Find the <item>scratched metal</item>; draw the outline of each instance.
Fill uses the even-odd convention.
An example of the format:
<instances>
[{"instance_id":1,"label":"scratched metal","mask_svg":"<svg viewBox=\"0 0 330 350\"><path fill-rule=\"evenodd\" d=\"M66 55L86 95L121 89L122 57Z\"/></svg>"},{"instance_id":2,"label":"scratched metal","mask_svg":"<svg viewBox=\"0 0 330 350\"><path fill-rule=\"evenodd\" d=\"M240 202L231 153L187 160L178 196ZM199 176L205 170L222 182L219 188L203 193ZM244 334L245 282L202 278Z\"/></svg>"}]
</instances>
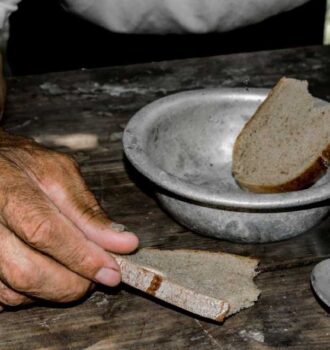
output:
<instances>
[{"instance_id":1,"label":"scratched metal","mask_svg":"<svg viewBox=\"0 0 330 350\"><path fill-rule=\"evenodd\" d=\"M199 90L175 94L156 101L143 108L131 119L125 130L123 140L125 153L133 165L145 176L158 185L156 193L162 206L178 221L195 232L233 241L246 242L269 242L293 237L314 227L329 211L329 203L325 202L330 196L330 174L325 175L318 183L306 190L276 194L259 194L246 192L240 189L232 177L231 170L232 148L237 135L245 123L264 99L268 91L264 89L227 88L223 89Z\"/></svg>"}]
</instances>

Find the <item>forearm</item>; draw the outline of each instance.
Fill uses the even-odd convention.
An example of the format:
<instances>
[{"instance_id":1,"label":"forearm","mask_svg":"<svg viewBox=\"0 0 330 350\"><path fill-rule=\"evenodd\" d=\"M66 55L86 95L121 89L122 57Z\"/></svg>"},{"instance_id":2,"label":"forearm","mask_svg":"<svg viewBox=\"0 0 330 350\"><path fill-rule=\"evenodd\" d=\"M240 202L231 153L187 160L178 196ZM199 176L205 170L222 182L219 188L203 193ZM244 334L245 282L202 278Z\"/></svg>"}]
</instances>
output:
<instances>
[{"instance_id":1,"label":"forearm","mask_svg":"<svg viewBox=\"0 0 330 350\"><path fill-rule=\"evenodd\" d=\"M6 92L6 84L4 76L3 61L3 55L4 54L0 53L0 118L2 117L4 110L5 106Z\"/></svg>"}]
</instances>

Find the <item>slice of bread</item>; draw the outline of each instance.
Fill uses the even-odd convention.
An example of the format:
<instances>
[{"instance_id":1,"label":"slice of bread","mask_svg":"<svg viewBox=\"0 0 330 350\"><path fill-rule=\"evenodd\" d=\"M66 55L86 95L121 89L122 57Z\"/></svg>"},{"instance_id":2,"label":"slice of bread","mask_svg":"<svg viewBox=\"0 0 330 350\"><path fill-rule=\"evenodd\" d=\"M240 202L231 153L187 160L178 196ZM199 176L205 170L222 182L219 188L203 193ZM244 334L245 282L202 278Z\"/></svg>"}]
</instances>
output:
<instances>
[{"instance_id":1,"label":"slice of bread","mask_svg":"<svg viewBox=\"0 0 330 350\"><path fill-rule=\"evenodd\" d=\"M308 93L308 82L286 78L282 78L271 91L268 96L242 130L236 140L233 151L233 157L232 172L235 179L242 188L255 192L263 192L267 193L299 190L310 186L322 176L326 171L330 156L330 107L317 105L316 100Z\"/></svg>"},{"instance_id":2,"label":"slice of bread","mask_svg":"<svg viewBox=\"0 0 330 350\"><path fill-rule=\"evenodd\" d=\"M122 281L127 284L167 302L201 316L215 320L222 321L227 316L235 313L244 308L250 307L258 298L260 292L254 284L253 279L257 274L255 270L258 264L257 259L222 253L215 253L192 250L161 250L148 248L140 250L134 254L125 256L112 254L121 267Z\"/></svg>"}]
</instances>

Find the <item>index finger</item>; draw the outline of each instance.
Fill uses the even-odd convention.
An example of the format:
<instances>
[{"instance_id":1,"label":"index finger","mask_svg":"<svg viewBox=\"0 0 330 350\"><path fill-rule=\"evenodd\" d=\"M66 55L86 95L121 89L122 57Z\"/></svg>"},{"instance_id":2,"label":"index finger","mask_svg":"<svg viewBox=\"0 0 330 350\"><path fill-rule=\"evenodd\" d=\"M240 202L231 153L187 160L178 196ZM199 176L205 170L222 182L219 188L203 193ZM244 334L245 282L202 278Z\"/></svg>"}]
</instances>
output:
<instances>
[{"instance_id":1,"label":"index finger","mask_svg":"<svg viewBox=\"0 0 330 350\"><path fill-rule=\"evenodd\" d=\"M136 249L138 245L138 239L136 235L127 231L123 225L116 224L109 219L98 203L95 197L89 190L79 171L78 167L72 159L64 156L63 167L57 166L55 170L56 176L47 176L47 180L37 179L38 185L47 196L63 214L71 221L85 234L87 238L95 242L105 249L117 253L129 253Z\"/></svg>"}]
</instances>

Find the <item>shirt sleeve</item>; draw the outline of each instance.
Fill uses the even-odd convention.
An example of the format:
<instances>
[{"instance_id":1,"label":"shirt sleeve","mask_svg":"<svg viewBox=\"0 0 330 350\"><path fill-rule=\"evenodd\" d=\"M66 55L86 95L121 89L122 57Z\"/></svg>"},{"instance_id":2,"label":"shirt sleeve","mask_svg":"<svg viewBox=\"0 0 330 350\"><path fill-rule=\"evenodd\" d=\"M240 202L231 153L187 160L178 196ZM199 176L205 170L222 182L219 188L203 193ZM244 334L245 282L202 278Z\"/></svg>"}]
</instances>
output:
<instances>
[{"instance_id":1,"label":"shirt sleeve","mask_svg":"<svg viewBox=\"0 0 330 350\"><path fill-rule=\"evenodd\" d=\"M9 17L11 13L17 10L18 6L17 7L18 3L22 0L0 0L0 52L4 52L6 47L9 35Z\"/></svg>"},{"instance_id":2,"label":"shirt sleeve","mask_svg":"<svg viewBox=\"0 0 330 350\"><path fill-rule=\"evenodd\" d=\"M66 0L68 9L105 28L113 32L126 33L160 34L173 33L195 33L222 32L255 23L282 12L290 10L308 1L309 0L132 0Z\"/></svg>"}]
</instances>

